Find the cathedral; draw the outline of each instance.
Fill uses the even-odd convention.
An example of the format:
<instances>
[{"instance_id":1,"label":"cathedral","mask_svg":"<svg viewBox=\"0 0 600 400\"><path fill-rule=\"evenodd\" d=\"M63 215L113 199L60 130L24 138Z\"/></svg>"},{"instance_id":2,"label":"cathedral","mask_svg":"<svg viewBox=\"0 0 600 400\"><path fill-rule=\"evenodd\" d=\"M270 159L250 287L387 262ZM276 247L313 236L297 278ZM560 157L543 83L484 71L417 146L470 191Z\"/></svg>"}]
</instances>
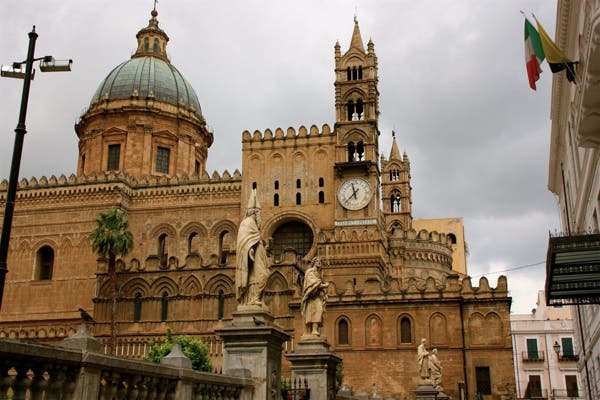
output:
<instances>
[{"instance_id":1,"label":"cathedral","mask_svg":"<svg viewBox=\"0 0 600 400\"><path fill-rule=\"evenodd\" d=\"M241 171L207 174L205 168L210 146L218 138L209 128L193 87L170 62L166 50L169 40L153 9L148 25L137 33L137 47L131 58L118 65L102 80L75 126L78 141L77 172L69 176L33 178L19 182L8 260L9 268L0 318L0 337L33 340L53 344L74 333L80 322L79 307L89 311L97 322L91 328L93 335L106 344L110 335L111 303L106 261L93 252L89 238L99 214L115 207L125 210L134 241L133 251L117 261L117 355L141 359L148 351L150 342L162 339L169 327L175 335L191 335L209 343L215 369L219 370L222 347L215 330L229 323L236 306L235 292L236 236L251 191L255 188L262 208L263 237L270 246L271 273L264 297L279 326L292 336L284 345L284 353L292 352L303 331L300 304L299 268L317 255L323 261L323 281L329 283L322 332L334 353L343 359L342 379L356 394L377 392L386 397L413 398L418 382L416 348L424 337L430 349L436 348L443 367L443 390L454 399L509 399L514 392L513 358L509 320L511 302L505 277L500 277L494 289L484 277L473 283L468 275L463 224L460 218L413 220L409 155L400 153L395 136L390 149L380 149L378 63L374 42L364 44L356 18L348 49L335 42L334 55L335 123L328 125L258 131L241 133ZM0 207L5 208L7 181L0 183Z\"/></svg>"}]
</instances>

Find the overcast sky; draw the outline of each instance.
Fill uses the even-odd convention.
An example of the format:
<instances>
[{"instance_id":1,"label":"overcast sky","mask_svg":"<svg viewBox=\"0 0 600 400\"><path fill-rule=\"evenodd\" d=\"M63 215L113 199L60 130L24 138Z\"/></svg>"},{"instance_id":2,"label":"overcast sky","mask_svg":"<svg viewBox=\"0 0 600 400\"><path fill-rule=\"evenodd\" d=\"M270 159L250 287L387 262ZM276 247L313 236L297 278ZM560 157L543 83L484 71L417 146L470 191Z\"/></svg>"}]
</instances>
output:
<instances>
[{"instance_id":1,"label":"overcast sky","mask_svg":"<svg viewBox=\"0 0 600 400\"><path fill-rule=\"evenodd\" d=\"M393 128L401 151L406 151L411 161L414 218L463 217L469 251L468 272L476 278L485 273L494 287L499 271L539 263L532 267L505 272L513 300L512 313L528 313L535 305L537 290L543 289L548 231L560 229L556 201L547 188L550 121L551 72L545 63L536 93L528 85L524 62L522 10L535 13L550 35L554 36L556 3L548 0L495 1L475 0L471 1L329 0L325 1L237 0L227 1L161 0L158 5L160 25L171 39L167 48L171 60L196 90L205 118L216 134L208 158L208 172L241 169L241 131L334 124L334 44L338 39L344 52L348 49L353 27L353 17L356 11L364 42L372 38L379 61L380 120L380 150L388 157ZM129 58L136 47L135 33L147 24L153 4L152 0L45 0L3 0L0 16L0 64L25 60L29 33L34 24L39 35L35 54L74 59L72 73L37 74L31 88L26 136L20 176L26 178L74 173L77 161L77 140L73 125L110 69ZM23 81L0 79L0 178L8 177Z\"/></svg>"}]
</instances>

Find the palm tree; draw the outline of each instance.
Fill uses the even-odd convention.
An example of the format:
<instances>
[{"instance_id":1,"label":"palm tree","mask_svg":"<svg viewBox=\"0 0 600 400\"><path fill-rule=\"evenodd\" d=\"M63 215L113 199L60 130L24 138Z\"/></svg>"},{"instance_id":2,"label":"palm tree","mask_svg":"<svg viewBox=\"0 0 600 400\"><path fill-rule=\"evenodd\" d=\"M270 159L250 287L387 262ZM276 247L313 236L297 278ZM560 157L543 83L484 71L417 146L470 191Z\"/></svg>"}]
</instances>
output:
<instances>
[{"instance_id":1,"label":"palm tree","mask_svg":"<svg viewBox=\"0 0 600 400\"><path fill-rule=\"evenodd\" d=\"M116 287L116 260L117 256L125 256L133 247L133 235L128 229L128 223L126 220L126 212L118 208L114 208L105 213L100 213L96 221L97 227L90 235L93 250L101 257L108 257L108 273L110 284L112 305L111 314L111 334L109 342L109 354L114 355L116 342L116 302L117 298Z\"/></svg>"}]
</instances>

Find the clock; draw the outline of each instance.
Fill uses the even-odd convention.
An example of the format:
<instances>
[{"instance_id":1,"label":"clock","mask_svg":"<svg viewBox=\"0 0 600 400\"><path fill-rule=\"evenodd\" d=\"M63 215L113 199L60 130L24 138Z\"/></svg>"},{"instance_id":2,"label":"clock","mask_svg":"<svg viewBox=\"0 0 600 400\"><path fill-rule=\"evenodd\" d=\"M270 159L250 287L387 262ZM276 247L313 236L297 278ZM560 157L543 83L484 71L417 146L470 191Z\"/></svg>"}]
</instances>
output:
<instances>
[{"instance_id":1,"label":"clock","mask_svg":"<svg viewBox=\"0 0 600 400\"><path fill-rule=\"evenodd\" d=\"M356 177L348 179L342 183L338 190L338 195L337 193L338 200L343 207L349 210L358 210L364 208L370 201L373 193L370 185L365 179Z\"/></svg>"}]
</instances>

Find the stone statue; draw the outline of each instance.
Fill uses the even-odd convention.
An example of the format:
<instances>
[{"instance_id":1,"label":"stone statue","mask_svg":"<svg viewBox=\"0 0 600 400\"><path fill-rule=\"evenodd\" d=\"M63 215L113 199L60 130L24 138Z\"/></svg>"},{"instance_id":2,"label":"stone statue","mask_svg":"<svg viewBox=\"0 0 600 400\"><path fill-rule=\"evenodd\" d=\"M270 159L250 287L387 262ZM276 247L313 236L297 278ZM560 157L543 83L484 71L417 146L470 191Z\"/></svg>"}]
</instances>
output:
<instances>
[{"instance_id":1,"label":"stone statue","mask_svg":"<svg viewBox=\"0 0 600 400\"><path fill-rule=\"evenodd\" d=\"M256 189L252 189L248 203L246 215L240 224L237 237L236 250L236 257L237 261L235 279L237 302L241 305L262 305L264 291L270 274L265 243L261 236L261 209L260 204L256 195Z\"/></svg>"},{"instance_id":2,"label":"stone statue","mask_svg":"<svg viewBox=\"0 0 600 400\"><path fill-rule=\"evenodd\" d=\"M327 300L326 289L330 284L322 282L321 275L321 267L322 265L320 257L314 257L311 261L310 267L305 271L301 305L301 312L305 328L305 334L309 334L319 336L320 334L319 328L322 324L326 301Z\"/></svg>"},{"instance_id":3,"label":"stone statue","mask_svg":"<svg viewBox=\"0 0 600 400\"><path fill-rule=\"evenodd\" d=\"M422 381L428 381L430 377L429 364L429 353L425 345L426 339L422 338L417 350L417 356L419 375Z\"/></svg>"},{"instance_id":4,"label":"stone statue","mask_svg":"<svg viewBox=\"0 0 600 400\"><path fill-rule=\"evenodd\" d=\"M434 348L429 356L429 360L430 378L434 387L438 390L442 390L441 384L442 376L442 367L440 362L437 356L437 350L438 349Z\"/></svg>"}]
</instances>

